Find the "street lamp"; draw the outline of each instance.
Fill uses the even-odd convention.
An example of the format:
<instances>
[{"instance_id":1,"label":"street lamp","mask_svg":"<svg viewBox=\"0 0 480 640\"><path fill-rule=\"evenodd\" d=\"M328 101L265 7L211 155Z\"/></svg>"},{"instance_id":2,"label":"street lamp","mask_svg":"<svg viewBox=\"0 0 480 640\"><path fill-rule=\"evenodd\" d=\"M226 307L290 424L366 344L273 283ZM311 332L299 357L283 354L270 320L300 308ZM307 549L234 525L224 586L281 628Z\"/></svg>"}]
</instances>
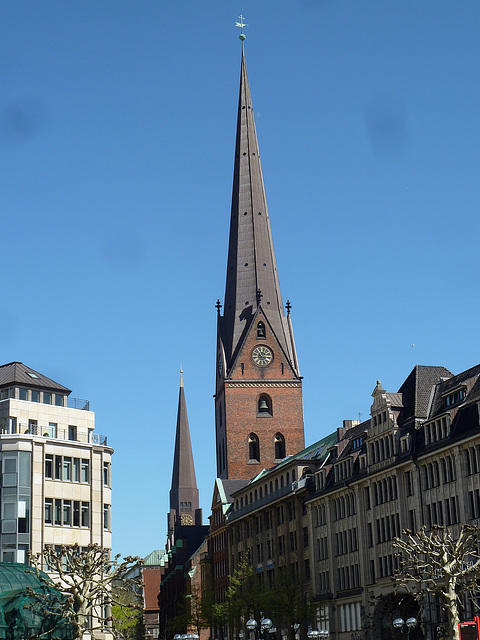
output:
<instances>
[{"instance_id":1,"label":"street lamp","mask_svg":"<svg viewBox=\"0 0 480 640\"><path fill-rule=\"evenodd\" d=\"M393 622L393 627L398 630L402 631L405 624L407 628L407 632L406 635L408 640L411 630L417 626L418 622L415 617L410 617L405 621L401 618L396 618Z\"/></svg>"},{"instance_id":2,"label":"street lamp","mask_svg":"<svg viewBox=\"0 0 480 640\"><path fill-rule=\"evenodd\" d=\"M329 635L329 631L325 629L316 630L312 629L310 629L307 633L308 638L310 638L310 640L318 640L322 639L326 640L327 639Z\"/></svg>"},{"instance_id":3,"label":"street lamp","mask_svg":"<svg viewBox=\"0 0 480 640\"><path fill-rule=\"evenodd\" d=\"M260 632L261 636L264 632L268 632L272 628L273 624L271 619L262 617L260 621ZM257 621L252 618L247 621L246 626L249 631L253 631L255 633L257 629L258 625Z\"/></svg>"}]
</instances>

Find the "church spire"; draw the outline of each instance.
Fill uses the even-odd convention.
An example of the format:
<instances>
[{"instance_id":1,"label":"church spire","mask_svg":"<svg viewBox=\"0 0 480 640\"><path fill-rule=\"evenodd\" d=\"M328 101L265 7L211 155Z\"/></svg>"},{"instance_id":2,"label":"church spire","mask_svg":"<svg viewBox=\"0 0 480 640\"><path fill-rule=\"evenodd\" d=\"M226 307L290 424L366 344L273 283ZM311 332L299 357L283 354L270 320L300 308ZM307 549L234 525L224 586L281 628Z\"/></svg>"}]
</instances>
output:
<instances>
[{"instance_id":1,"label":"church spire","mask_svg":"<svg viewBox=\"0 0 480 640\"><path fill-rule=\"evenodd\" d=\"M168 519L169 536L171 535L176 522L186 525L201 524L198 520L202 516L199 507L199 493L197 487L186 404L183 380L183 371L180 371L180 383L175 442L172 479L170 494L170 511Z\"/></svg>"},{"instance_id":2,"label":"church spire","mask_svg":"<svg viewBox=\"0 0 480 640\"><path fill-rule=\"evenodd\" d=\"M287 359L298 375L295 350L291 328L284 313L262 171L242 39L242 52L232 202L224 311L219 328L225 354L227 374L233 365L244 338L257 311L261 307Z\"/></svg>"}]
</instances>

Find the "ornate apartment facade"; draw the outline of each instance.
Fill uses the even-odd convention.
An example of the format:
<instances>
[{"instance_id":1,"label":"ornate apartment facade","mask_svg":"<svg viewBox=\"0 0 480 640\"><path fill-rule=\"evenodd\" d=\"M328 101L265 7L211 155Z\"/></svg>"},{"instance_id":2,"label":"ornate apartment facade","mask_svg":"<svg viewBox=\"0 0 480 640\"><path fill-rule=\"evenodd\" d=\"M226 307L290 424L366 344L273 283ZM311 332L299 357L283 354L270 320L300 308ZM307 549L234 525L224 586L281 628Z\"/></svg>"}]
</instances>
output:
<instances>
[{"instance_id":1,"label":"ornate apartment facade","mask_svg":"<svg viewBox=\"0 0 480 640\"><path fill-rule=\"evenodd\" d=\"M280 567L287 566L318 606L319 618L308 622L311 626L328 630L331 637L340 640L389 638L394 617L418 616L421 624L410 636L432 640L441 636L444 622L440 605L431 598L421 612L414 598L394 594L392 576L397 565L392 539L406 529L416 530L423 526L444 525L457 532L462 523L480 523L480 369L480 365L456 375L441 367L416 366L396 393L388 393L378 381L372 395L371 418L361 423L350 421L331 435L255 478L233 496L226 527L229 546L229 571L233 570L241 555L249 550L260 582L269 587ZM464 602L463 619L471 619L475 611L469 599Z\"/></svg>"},{"instance_id":2,"label":"ornate apartment facade","mask_svg":"<svg viewBox=\"0 0 480 640\"><path fill-rule=\"evenodd\" d=\"M0 433L1 479L1 562L25 562L27 549L40 553L45 545L77 544L84 547L91 543L96 543L106 548L111 548L111 457L113 450L108 446L106 437L95 433L95 417L87 401L70 398L70 390L18 361L0 366Z\"/></svg>"}]
</instances>

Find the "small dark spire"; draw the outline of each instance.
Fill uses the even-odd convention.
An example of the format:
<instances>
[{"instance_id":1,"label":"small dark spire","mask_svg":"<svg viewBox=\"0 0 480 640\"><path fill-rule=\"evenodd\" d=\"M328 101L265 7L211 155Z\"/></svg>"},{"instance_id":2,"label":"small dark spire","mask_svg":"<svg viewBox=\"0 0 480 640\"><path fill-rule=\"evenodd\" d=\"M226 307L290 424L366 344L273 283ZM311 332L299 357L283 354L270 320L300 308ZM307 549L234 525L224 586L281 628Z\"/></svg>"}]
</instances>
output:
<instances>
[{"instance_id":1,"label":"small dark spire","mask_svg":"<svg viewBox=\"0 0 480 640\"><path fill-rule=\"evenodd\" d=\"M287 311L287 314L290 315L291 308L292 308L291 304L289 300L287 300L285 307Z\"/></svg>"},{"instance_id":2,"label":"small dark spire","mask_svg":"<svg viewBox=\"0 0 480 640\"><path fill-rule=\"evenodd\" d=\"M218 315L220 315L220 311L222 307L222 304L221 304L219 299L218 298L215 306L217 310Z\"/></svg>"},{"instance_id":3,"label":"small dark spire","mask_svg":"<svg viewBox=\"0 0 480 640\"><path fill-rule=\"evenodd\" d=\"M257 288L256 293L256 297L257 305L259 305L261 301L263 295L260 289Z\"/></svg>"}]
</instances>

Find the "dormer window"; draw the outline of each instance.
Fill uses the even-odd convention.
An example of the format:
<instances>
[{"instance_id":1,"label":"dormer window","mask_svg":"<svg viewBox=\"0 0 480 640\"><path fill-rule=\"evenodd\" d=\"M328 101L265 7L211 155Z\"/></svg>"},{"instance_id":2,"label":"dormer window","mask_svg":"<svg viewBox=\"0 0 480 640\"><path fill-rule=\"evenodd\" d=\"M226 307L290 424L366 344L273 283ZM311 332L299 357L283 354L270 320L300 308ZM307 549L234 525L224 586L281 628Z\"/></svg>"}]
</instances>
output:
<instances>
[{"instance_id":1,"label":"dormer window","mask_svg":"<svg viewBox=\"0 0 480 640\"><path fill-rule=\"evenodd\" d=\"M449 407L463 401L466 396L466 389L463 387L452 392L445 396L445 407Z\"/></svg>"},{"instance_id":2,"label":"dormer window","mask_svg":"<svg viewBox=\"0 0 480 640\"><path fill-rule=\"evenodd\" d=\"M357 450L360 449L363 443L362 437L358 437L354 439L352 444L353 450Z\"/></svg>"},{"instance_id":3,"label":"dormer window","mask_svg":"<svg viewBox=\"0 0 480 640\"><path fill-rule=\"evenodd\" d=\"M257 324L257 338L265 338L266 336L265 324L261 321Z\"/></svg>"}]
</instances>

